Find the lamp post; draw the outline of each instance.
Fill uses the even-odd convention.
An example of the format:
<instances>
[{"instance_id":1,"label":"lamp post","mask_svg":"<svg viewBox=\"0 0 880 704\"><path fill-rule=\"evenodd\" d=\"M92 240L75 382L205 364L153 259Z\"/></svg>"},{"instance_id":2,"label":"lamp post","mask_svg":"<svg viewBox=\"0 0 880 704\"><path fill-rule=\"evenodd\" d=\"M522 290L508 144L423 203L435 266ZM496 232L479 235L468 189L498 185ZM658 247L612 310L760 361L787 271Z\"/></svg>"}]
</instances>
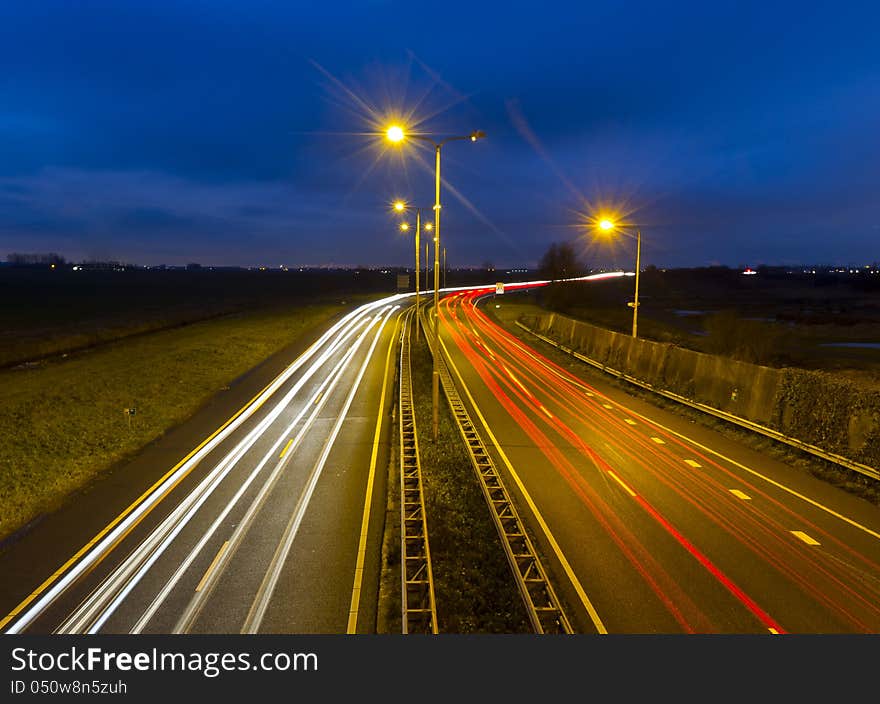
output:
<instances>
[{"instance_id":1,"label":"lamp post","mask_svg":"<svg viewBox=\"0 0 880 704\"><path fill-rule=\"evenodd\" d=\"M398 125L393 125L386 130L386 138L393 143L400 143L409 138L421 140L427 142L433 146L435 153L435 203L433 207L434 211L434 294L432 318L433 322L433 363L432 386L433 428L433 439L437 441L439 433L439 328L438 324L439 316L438 312L440 279L440 219L441 201L440 197L441 177L441 148L447 143L452 141L469 140L473 142L486 136L484 132L478 130L466 135L449 137L438 142L424 135L416 134L408 134Z\"/></svg>"},{"instance_id":2,"label":"lamp post","mask_svg":"<svg viewBox=\"0 0 880 704\"><path fill-rule=\"evenodd\" d=\"M636 254L634 301L627 304L633 308L632 333L632 337L637 339L637 327L639 300L640 251L641 239L640 228L636 229ZM620 226L608 219L601 219L598 224L600 228L605 231L617 230L620 231Z\"/></svg>"},{"instance_id":3,"label":"lamp post","mask_svg":"<svg viewBox=\"0 0 880 704\"><path fill-rule=\"evenodd\" d=\"M417 312L415 326L417 339L419 333L420 325L418 311L420 303L420 242L421 220L420 213L422 208L418 207L410 206L404 201L396 201L393 206L395 212L404 212L408 210L414 210L416 214L415 241L415 303ZM405 232L409 229L408 223L401 223L401 230ZM430 231L434 228L429 221L425 226L425 231ZM427 250L426 252L426 265L427 263Z\"/></svg>"}]
</instances>

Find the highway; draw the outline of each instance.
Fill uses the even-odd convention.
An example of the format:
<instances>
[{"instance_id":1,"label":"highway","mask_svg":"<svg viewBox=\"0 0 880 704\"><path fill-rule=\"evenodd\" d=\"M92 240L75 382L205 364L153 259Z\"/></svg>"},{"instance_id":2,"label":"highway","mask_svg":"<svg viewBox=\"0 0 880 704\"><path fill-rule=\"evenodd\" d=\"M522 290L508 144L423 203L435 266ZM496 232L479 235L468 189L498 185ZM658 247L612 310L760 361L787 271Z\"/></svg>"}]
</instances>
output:
<instances>
[{"instance_id":1,"label":"highway","mask_svg":"<svg viewBox=\"0 0 880 704\"><path fill-rule=\"evenodd\" d=\"M445 290L439 312L442 347L452 376L525 521L576 633L880 633L880 508L625 391L585 365L561 365L495 323L480 307L495 288ZM114 485L36 528L0 556L6 614L0 624L4 633L367 633L375 631L395 376L395 354L408 295L399 295L359 307L333 324L221 423L212 426L128 496ZM110 515L93 530L87 512ZM89 526L87 538L79 539L79 523ZM157 462L148 450L141 459Z\"/></svg>"},{"instance_id":2,"label":"highway","mask_svg":"<svg viewBox=\"0 0 880 704\"><path fill-rule=\"evenodd\" d=\"M46 555L23 554L36 539L27 535L11 554L42 566L16 586L16 604L0 622L5 633L351 633L374 631L384 515L391 401L394 389L394 355L401 311L408 306L406 294L363 305L337 321L250 400L129 503L113 507L114 517L62 562L45 567ZM49 523L60 541L66 528ZM10 556L0 562L11 576Z\"/></svg>"},{"instance_id":3,"label":"highway","mask_svg":"<svg viewBox=\"0 0 880 704\"><path fill-rule=\"evenodd\" d=\"M629 394L583 364L576 375L570 366L555 363L534 347L542 342L525 343L488 317L479 302L496 300L493 289L454 292L440 300L441 343L452 375L537 542L579 633L880 633L880 508L710 430Z\"/></svg>"}]
</instances>

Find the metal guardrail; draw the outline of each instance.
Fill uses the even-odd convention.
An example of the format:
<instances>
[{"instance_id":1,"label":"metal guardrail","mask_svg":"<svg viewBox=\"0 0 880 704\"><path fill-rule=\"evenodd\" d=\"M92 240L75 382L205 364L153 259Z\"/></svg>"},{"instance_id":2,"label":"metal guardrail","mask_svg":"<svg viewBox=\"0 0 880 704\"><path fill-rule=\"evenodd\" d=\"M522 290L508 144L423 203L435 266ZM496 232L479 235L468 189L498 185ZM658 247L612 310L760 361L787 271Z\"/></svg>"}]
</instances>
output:
<instances>
[{"instance_id":1,"label":"metal guardrail","mask_svg":"<svg viewBox=\"0 0 880 704\"><path fill-rule=\"evenodd\" d=\"M399 405L401 531L401 608L403 633L438 633L435 597L422 483L416 423L413 402L410 359L410 337L412 311L406 315L401 333Z\"/></svg>"},{"instance_id":2,"label":"metal guardrail","mask_svg":"<svg viewBox=\"0 0 880 704\"><path fill-rule=\"evenodd\" d=\"M773 439L830 462L849 469L880 482L880 470L828 451L749 420L690 399L665 389L659 388L625 373L607 366L580 353L516 321L517 326L545 342L570 355L607 373L656 394Z\"/></svg>"},{"instance_id":3,"label":"metal guardrail","mask_svg":"<svg viewBox=\"0 0 880 704\"><path fill-rule=\"evenodd\" d=\"M540 634L572 634L573 630L515 507L498 471L463 403L441 354L438 366L441 384L452 414L466 447L516 582L534 632ZM430 325L422 325L427 337L433 335Z\"/></svg>"}]
</instances>

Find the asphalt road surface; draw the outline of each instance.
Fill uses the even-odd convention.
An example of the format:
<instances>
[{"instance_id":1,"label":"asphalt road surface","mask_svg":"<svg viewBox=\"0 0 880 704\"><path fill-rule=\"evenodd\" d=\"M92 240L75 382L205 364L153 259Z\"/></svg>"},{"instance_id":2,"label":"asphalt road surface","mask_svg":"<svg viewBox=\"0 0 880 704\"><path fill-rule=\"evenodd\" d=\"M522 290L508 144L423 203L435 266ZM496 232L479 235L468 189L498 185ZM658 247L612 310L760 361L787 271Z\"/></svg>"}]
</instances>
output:
<instances>
[{"instance_id":1,"label":"asphalt road surface","mask_svg":"<svg viewBox=\"0 0 880 704\"><path fill-rule=\"evenodd\" d=\"M491 298L495 289L451 294L440 301L441 339L451 361L450 370L474 419L478 418L485 441L531 529L578 632L593 633L880 633L880 508L678 415L631 396L593 370L573 373L570 368L553 363L535 348L546 343L527 344L494 323L479 304L481 300L504 303L504 297Z\"/></svg>"},{"instance_id":2,"label":"asphalt road surface","mask_svg":"<svg viewBox=\"0 0 880 704\"><path fill-rule=\"evenodd\" d=\"M2 629L9 633L370 633L375 628L396 341L407 296L395 296L358 308L315 337L310 346L272 372L220 420L204 412L93 490L21 536L0 553ZM494 288L452 292L440 301L441 340L463 398L526 521L572 624L581 633L880 633L880 509L710 429L630 395L591 369L561 366L499 326L477 306Z\"/></svg>"},{"instance_id":3,"label":"asphalt road surface","mask_svg":"<svg viewBox=\"0 0 880 704\"><path fill-rule=\"evenodd\" d=\"M319 633L374 632L379 578L391 401L395 383L393 354L401 311L408 305L405 294L364 305L338 320L221 424L208 427L197 441L155 452L132 463L137 468L117 472L118 488L112 481L42 522L0 554L5 612L1 625L5 633ZM109 515L96 525L87 512ZM150 479L137 482L137 469ZM69 550L59 557L58 544ZM83 538L81 524L91 526ZM155 467L156 457L168 463Z\"/></svg>"}]
</instances>

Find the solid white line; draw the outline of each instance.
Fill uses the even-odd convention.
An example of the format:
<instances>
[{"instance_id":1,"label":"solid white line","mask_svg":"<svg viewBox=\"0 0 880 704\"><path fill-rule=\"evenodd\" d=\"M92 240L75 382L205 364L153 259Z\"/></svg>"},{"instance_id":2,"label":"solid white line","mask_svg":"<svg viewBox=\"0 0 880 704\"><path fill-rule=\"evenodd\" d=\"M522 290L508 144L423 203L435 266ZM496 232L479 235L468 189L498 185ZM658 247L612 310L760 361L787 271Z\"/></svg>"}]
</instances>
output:
<instances>
[{"instance_id":1,"label":"solid white line","mask_svg":"<svg viewBox=\"0 0 880 704\"><path fill-rule=\"evenodd\" d=\"M375 336L347 398L321 454L311 473L306 489L300 497L298 503L263 581L245 622L241 630L242 634L256 634L259 630L283 567L297 534L298 530L331 450L340 431L366 370L370 363L376 346L390 315L397 307L396 305L383 319Z\"/></svg>"},{"instance_id":2,"label":"solid white line","mask_svg":"<svg viewBox=\"0 0 880 704\"><path fill-rule=\"evenodd\" d=\"M781 490L790 494L842 521L857 529L862 531L875 538L880 539L880 532L875 531L794 490L747 466L715 450L636 411L630 411L635 415L643 419L648 423L689 443L695 447L711 454L732 465L757 477ZM533 354L533 358L552 373L577 387L587 388L583 382L563 376L559 371L549 366ZM528 331L552 346L561 349L567 349L540 334ZM584 361L588 361L574 352L573 356ZM659 444L666 444L658 438L651 438Z\"/></svg>"},{"instance_id":3,"label":"solid white line","mask_svg":"<svg viewBox=\"0 0 880 704\"><path fill-rule=\"evenodd\" d=\"M360 327L363 321L358 321L338 340L325 351L272 410L211 472L194 491L187 495L181 503L159 526L104 582L83 606L62 625L58 632L79 632L100 612L103 602L112 599L88 629L88 633L96 633L104 624L179 534L213 492L277 418L304 384L343 342ZM287 433L283 433L275 443L266 458L250 475L246 483L250 483L277 449ZM240 496L243 491L240 487L235 500ZM113 598L113 589L120 590Z\"/></svg>"},{"instance_id":4,"label":"solid white line","mask_svg":"<svg viewBox=\"0 0 880 704\"><path fill-rule=\"evenodd\" d=\"M246 533L251 527L256 516L290 459L278 462L258 493L252 500L230 539L230 548L223 557L218 569L214 573L201 594L192 597L183 614L179 617L173 633L184 633L188 631L213 589L216 583L237 551ZM317 393L323 394L323 400L312 409L309 416L293 440L293 446L298 448L302 438L323 408L373 324L371 321L348 348L342 357L323 381ZM305 404L296 417L282 433L249 478L248 484L272 456L283 438L287 436L299 422L312 405L310 401ZM225 519L231 509L238 501L243 491L239 490L190 555L187 562L191 562L204 543ZM175 583L185 570L180 568L173 578ZM169 591L173 583L166 586Z\"/></svg>"},{"instance_id":5,"label":"solid white line","mask_svg":"<svg viewBox=\"0 0 880 704\"><path fill-rule=\"evenodd\" d=\"M466 385L461 374L452 360L443 339L439 337L439 342L446 355L447 360L461 383L461 387L466 395L480 420L492 444L506 466L529 508L543 532L579 598L598 632L603 635L608 633L599 615L570 564L566 558L540 511L534 502L509 459L504 452Z\"/></svg>"},{"instance_id":6,"label":"solid white line","mask_svg":"<svg viewBox=\"0 0 880 704\"><path fill-rule=\"evenodd\" d=\"M219 432L183 461L158 484L151 489L134 508L130 507L109 525L114 527L89 546L89 551L66 572L59 570L40 587L46 591L36 591L7 617L2 620L7 623L13 615L21 614L5 633L21 633L72 584L108 554L125 535L169 493L199 462L245 422L301 367L329 340L347 325L361 317L384 301L397 299L400 295L367 304L349 313L330 328L266 387L256 398ZM32 602L31 607L25 610L26 605Z\"/></svg>"}]
</instances>

